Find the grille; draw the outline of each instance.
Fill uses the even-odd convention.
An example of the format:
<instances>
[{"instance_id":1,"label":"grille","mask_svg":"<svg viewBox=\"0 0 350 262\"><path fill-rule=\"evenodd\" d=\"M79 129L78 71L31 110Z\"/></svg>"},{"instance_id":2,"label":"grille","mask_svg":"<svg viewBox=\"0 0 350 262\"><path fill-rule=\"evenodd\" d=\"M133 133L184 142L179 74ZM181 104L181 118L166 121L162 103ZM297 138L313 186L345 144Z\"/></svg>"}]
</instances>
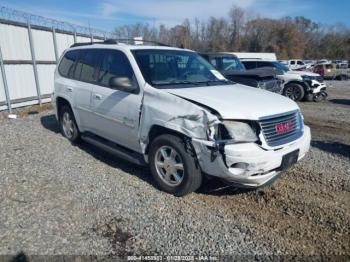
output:
<instances>
[{"instance_id":1,"label":"grille","mask_svg":"<svg viewBox=\"0 0 350 262\"><path fill-rule=\"evenodd\" d=\"M259 121L260 126L263 134L266 141L269 146L277 146L285 144L297 139L302 136L302 127L303 123L299 111L294 112L274 117L265 118Z\"/></svg>"}]
</instances>

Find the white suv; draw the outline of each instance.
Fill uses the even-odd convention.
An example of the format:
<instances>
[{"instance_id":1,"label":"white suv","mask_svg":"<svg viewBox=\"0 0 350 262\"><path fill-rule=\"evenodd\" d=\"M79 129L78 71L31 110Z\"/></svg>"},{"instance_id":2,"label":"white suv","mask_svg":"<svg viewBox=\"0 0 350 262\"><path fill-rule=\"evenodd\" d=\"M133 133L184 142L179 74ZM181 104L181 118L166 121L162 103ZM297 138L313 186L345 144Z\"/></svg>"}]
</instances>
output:
<instances>
[{"instance_id":1,"label":"white suv","mask_svg":"<svg viewBox=\"0 0 350 262\"><path fill-rule=\"evenodd\" d=\"M55 90L52 99L63 135L73 142L82 139L136 164L148 164L155 180L161 189L177 196L182 196L199 188L204 174L221 178L239 186L254 188L269 184L285 170L306 155L310 144L310 128L304 125L303 118L296 103L289 99L280 95L250 87L235 84L227 80L196 52L171 47L130 45L110 42L104 43L94 43L74 46L66 51L61 58L55 73Z\"/></svg>"}]
</instances>

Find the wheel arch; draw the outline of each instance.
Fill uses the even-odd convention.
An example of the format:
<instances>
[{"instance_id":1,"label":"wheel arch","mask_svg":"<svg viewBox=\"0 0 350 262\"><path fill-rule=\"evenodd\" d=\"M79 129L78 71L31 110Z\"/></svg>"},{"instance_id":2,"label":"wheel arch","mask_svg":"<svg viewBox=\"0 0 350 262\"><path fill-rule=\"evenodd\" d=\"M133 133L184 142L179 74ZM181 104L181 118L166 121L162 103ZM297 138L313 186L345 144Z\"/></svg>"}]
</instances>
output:
<instances>
[{"instance_id":1,"label":"wheel arch","mask_svg":"<svg viewBox=\"0 0 350 262\"><path fill-rule=\"evenodd\" d=\"M61 115L60 112L61 108L66 105L69 106L73 113L73 115L77 125L79 131L81 131L80 119L78 114L76 112L71 104L67 98L61 96L57 96L56 98L56 102L57 118L59 122L60 120Z\"/></svg>"},{"instance_id":2,"label":"wheel arch","mask_svg":"<svg viewBox=\"0 0 350 262\"><path fill-rule=\"evenodd\" d=\"M60 96L59 95L56 99L57 114L59 121L60 119L60 111L64 105L66 105L70 107L73 112L73 109L70 103L66 98Z\"/></svg>"},{"instance_id":3,"label":"wheel arch","mask_svg":"<svg viewBox=\"0 0 350 262\"><path fill-rule=\"evenodd\" d=\"M302 81L295 80L291 80L293 81L290 81L284 85L282 92L284 92L285 88L290 84L297 84L301 85L304 89L305 93L306 94L309 90L310 89L307 84Z\"/></svg>"},{"instance_id":4,"label":"wheel arch","mask_svg":"<svg viewBox=\"0 0 350 262\"><path fill-rule=\"evenodd\" d=\"M169 134L177 136L181 138L185 141L186 140L191 140L191 138L186 135L185 134L175 130L162 126L155 124L156 125L152 125L148 133L148 141L147 145L145 149L145 154L147 154L148 156L150 146L154 139L161 135L165 134Z\"/></svg>"}]
</instances>

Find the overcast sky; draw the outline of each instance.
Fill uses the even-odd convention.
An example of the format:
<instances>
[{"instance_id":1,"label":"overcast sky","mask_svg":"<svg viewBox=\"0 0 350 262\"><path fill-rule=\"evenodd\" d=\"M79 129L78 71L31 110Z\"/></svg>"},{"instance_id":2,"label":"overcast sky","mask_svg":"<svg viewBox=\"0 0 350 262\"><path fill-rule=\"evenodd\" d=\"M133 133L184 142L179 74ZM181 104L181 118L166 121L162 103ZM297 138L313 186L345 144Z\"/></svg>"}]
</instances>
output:
<instances>
[{"instance_id":1,"label":"overcast sky","mask_svg":"<svg viewBox=\"0 0 350 262\"><path fill-rule=\"evenodd\" d=\"M156 25L162 23L169 26L180 23L186 18L192 19L196 18L204 20L211 16L218 17L222 17L226 16L230 8L234 5L247 9L250 12L271 18L279 18L285 16L297 16L301 15L325 24L332 24L339 22L346 24L350 26L350 0L240 0L103 0L99 1L87 0L21 0L0 0L0 5L18 9L40 15L79 24L98 28L106 30L111 30L116 26L139 22L145 22Z\"/></svg>"}]
</instances>

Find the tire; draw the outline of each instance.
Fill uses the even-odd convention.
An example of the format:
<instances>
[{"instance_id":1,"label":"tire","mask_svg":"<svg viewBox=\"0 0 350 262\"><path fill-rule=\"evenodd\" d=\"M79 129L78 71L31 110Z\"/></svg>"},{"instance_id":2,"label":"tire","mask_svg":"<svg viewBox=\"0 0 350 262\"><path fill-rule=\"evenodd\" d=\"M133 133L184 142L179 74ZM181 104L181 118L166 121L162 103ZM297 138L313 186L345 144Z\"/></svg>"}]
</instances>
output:
<instances>
[{"instance_id":1,"label":"tire","mask_svg":"<svg viewBox=\"0 0 350 262\"><path fill-rule=\"evenodd\" d=\"M303 86L299 84L295 83L291 83L287 85L283 92L283 95L293 100L294 101L301 101L303 98L305 94L305 92Z\"/></svg>"},{"instance_id":2,"label":"tire","mask_svg":"<svg viewBox=\"0 0 350 262\"><path fill-rule=\"evenodd\" d=\"M77 143L80 139L80 135L79 130L76 123L74 115L71 109L68 105L64 105L59 111L60 127L62 134L65 137L73 143Z\"/></svg>"},{"instance_id":3,"label":"tire","mask_svg":"<svg viewBox=\"0 0 350 262\"><path fill-rule=\"evenodd\" d=\"M177 136L167 134L158 136L153 142L150 147L149 159L149 163L152 175L160 189L166 192L174 195L180 197L197 190L200 186L202 182L202 174L191 149L187 148L183 139Z\"/></svg>"}]
</instances>

